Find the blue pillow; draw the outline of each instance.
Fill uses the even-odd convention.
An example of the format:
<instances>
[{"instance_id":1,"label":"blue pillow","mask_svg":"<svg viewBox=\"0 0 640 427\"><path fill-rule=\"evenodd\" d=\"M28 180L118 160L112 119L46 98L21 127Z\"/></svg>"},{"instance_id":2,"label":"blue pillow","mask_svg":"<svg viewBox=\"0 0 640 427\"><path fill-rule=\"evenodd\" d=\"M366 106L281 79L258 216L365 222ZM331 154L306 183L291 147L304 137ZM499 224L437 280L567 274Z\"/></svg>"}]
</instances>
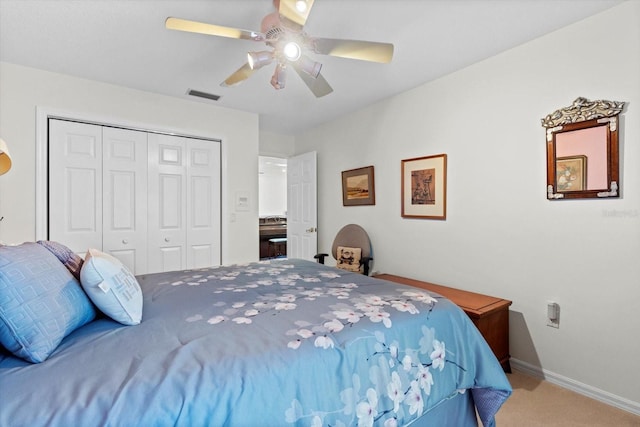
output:
<instances>
[{"instance_id":1,"label":"blue pillow","mask_svg":"<svg viewBox=\"0 0 640 427\"><path fill-rule=\"evenodd\" d=\"M94 304L105 314L114 320L125 325L136 325L140 323L142 318L143 298L142 291L135 277L119 260L112 256L96 249L88 249L81 271L81 284L87 294Z\"/></svg>"},{"instance_id":2,"label":"blue pillow","mask_svg":"<svg viewBox=\"0 0 640 427\"><path fill-rule=\"evenodd\" d=\"M78 282L56 256L40 245L33 243L24 243L17 246L0 246L0 343L13 354L30 362L37 363L46 360L68 334L95 318L95 310Z\"/></svg>"}]
</instances>

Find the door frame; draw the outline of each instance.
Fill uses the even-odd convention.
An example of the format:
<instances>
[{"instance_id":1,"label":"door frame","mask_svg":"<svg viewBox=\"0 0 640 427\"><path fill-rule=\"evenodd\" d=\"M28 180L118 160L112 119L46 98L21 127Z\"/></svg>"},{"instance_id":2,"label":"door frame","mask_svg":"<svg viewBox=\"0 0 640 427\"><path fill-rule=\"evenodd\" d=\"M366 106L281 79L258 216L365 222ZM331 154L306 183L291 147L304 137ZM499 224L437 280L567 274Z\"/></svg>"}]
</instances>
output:
<instances>
[{"instance_id":1,"label":"door frame","mask_svg":"<svg viewBox=\"0 0 640 427\"><path fill-rule=\"evenodd\" d=\"M227 238L224 232L224 218L228 217L228 207L224 202L227 198L228 191L226 187L227 165L227 152L226 145L221 138L216 137L193 134L183 129L162 128L154 124L144 124L111 117L37 106L36 111L36 138L35 205L35 240L48 240L48 141L48 119L56 119L73 121L103 126L107 126L151 133L157 133L180 137L193 138L220 143L221 151L220 179L221 193L220 231L221 241L221 264L224 265L226 250L228 246Z\"/></svg>"}]
</instances>

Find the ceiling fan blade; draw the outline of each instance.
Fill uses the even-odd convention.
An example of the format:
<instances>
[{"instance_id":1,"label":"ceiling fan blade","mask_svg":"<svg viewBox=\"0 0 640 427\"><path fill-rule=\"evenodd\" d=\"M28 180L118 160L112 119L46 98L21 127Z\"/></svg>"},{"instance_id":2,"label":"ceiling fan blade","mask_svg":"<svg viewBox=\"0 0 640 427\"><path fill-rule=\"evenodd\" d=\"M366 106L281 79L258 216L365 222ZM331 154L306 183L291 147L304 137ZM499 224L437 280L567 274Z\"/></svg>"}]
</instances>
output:
<instances>
[{"instance_id":1,"label":"ceiling fan blade","mask_svg":"<svg viewBox=\"0 0 640 427\"><path fill-rule=\"evenodd\" d=\"M319 72L316 78L314 78L302 70L298 63L294 63L293 67L304 82L309 88L315 96L319 98L329 94L334 91L332 88Z\"/></svg>"},{"instance_id":2,"label":"ceiling fan blade","mask_svg":"<svg viewBox=\"0 0 640 427\"><path fill-rule=\"evenodd\" d=\"M234 86L242 82L250 77L256 70L250 67L249 63L246 63L232 74L225 80L221 84L221 86L226 87Z\"/></svg>"},{"instance_id":3,"label":"ceiling fan blade","mask_svg":"<svg viewBox=\"0 0 640 427\"><path fill-rule=\"evenodd\" d=\"M169 29L197 33L218 36L239 39L243 39L257 41L265 41L265 35L261 33L253 31L221 26L176 18L170 17L165 20L165 25L167 29Z\"/></svg>"},{"instance_id":4,"label":"ceiling fan blade","mask_svg":"<svg viewBox=\"0 0 640 427\"><path fill-rule=\"evenodd\" d=\"M392 60L394 48L393 44L386 43L352 40L321 38L314 38L314 49L316 53L346 58L383 63L388 63Z\"/></svg>"},{"instance_id":5,"label":"ceiling fan blade","mask_svg":"<svg viewBox=\"0 0 640 427\"><path fill-rule=\"evenodd\" d=\"M304 26L311 10L314 2L314 0L280 0L279 10L279 14L290 21L302 27ZM304 8L298 8L297 5L298 1Z\"/></svg>"}]
</instances>

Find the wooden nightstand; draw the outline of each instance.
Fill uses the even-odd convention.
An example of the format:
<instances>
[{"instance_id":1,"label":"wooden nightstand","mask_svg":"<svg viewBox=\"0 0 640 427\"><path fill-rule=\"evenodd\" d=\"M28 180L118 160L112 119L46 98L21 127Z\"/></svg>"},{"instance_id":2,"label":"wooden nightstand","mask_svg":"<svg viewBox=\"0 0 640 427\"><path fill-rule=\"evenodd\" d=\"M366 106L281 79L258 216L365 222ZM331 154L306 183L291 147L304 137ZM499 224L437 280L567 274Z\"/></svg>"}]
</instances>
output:
<instances>
[{"instance_id":1,"label":"wooden nightstand","mask_svg":"<svg viewBox=\"0 0 640 427\"><path fill-rule=\"evenodd\" d=\"M450 300L464 310L481 333L501 364L505 372L511 372L509 348L509 313L508 309L512 302L508 300L466 291L390 274L377 274L375 278L381 279L425 289L439 294Z\"/></svg>"}]
</instances>

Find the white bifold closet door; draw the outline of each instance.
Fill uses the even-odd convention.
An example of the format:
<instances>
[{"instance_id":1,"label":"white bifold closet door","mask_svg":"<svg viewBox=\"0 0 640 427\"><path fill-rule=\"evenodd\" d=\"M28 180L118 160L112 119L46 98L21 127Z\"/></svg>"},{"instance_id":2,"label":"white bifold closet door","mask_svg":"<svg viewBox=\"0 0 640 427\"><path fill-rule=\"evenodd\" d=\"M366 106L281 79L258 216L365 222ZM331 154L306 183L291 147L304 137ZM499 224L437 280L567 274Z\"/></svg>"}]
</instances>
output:
<instances>
[{"instance_id":1,"label":"white bifold closet door","mask_svg":"<svg viewBox=\"0 0 640 427\"><path fill-rule=\"evenodd\" d=\"M49 120L48 173L48 197L49 239L57 241L67 246L83 257L88 248L102 248L103 223L102 170L102 127L78 123L55 120Z\"/></svg>"},{"instance_id":2,"label":"white bifold closet door","mask_svg":"<svg viewBox=\"0 0 640 427\"><path fill-rule=\"evenodd\" d=\"M65 244L81 255L90 247L98 248L115 256L136 274L205 267L219 265L221 257L220 216L220 142L210 141L58 120L49 120L49 238Z\"/></svg>"},{"instance_id":3,"label":"white bifold closet door","mask_svg":"<svg viewBox=\"0 0 640 427\"><path fill-rule=\"evenodd\" d=\"M149 184L148 203L149 209L148 222L149 272L170 271L187 268L200 268L219 264L220 256L220 153L219 145L196 139L159 134L149 134Z\"/></svg>"},{"instance_id":4,"label":"white bifold closet door","mask_svg":"<svg viewBox=\"0 0 640 427\"><path fill-rule=\"evenodd\" d=\"M103 127L103 202L102 249L119 259L135 273L148 271L147 234L147 133L143 132L116 128Z\"/></svg>"}]
</instances>

